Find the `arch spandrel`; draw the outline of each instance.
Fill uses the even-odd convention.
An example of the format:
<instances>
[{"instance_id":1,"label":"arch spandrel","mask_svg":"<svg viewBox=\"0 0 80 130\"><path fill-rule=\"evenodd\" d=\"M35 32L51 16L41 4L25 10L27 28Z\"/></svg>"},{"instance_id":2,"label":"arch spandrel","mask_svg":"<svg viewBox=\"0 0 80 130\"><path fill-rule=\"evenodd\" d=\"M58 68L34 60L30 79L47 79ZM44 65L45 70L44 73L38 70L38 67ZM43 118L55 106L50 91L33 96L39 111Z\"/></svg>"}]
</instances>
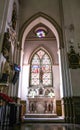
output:
<instances>
[{"instance_id":1,"label":"arch spandrel","mask_svg":"<svg viewBox=\"0 0 80 130\"><path fill-rule=\"evenodd\" d=\"M21 32L19 36L20 45L23 50L24 46L24 42L26 38L26 37L32 28L38 24L41 23L45 25L50 29L51 29L51 30L54 34L56 38L58 47L59 49L64 47L63 41L63 37L61 28L60 27L56 22L56 21L49 16L41 12L38 12L38 13L34 15L24 23L25 24L21 27L20 31L21 29L20 33Z\"/></svg>"}]
</instances>

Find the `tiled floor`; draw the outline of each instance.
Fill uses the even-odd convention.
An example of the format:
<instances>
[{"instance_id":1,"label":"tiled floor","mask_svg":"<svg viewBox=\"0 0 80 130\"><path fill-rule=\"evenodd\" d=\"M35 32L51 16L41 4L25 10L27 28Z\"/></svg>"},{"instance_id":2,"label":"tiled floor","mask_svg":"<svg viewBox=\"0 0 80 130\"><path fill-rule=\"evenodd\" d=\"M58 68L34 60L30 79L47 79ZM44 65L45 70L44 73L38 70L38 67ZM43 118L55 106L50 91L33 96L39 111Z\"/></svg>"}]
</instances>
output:
<instances>
[{"instance_id":1,"label":"tiled floor","mask_svg":"<svg viewBox=\"0 0 80 130\"><path fill-rule=\"evenodd\" d=\"M40 124L36 123L31 123L33 124L29 123L23 123L25 124L20 125L22 126L18 125L15 127L9 127L11 128L7 127L1 128L0 130L80 130L80 125L76 124L65 124L51 123L47 124L49 123L38 123Z\"/></svg>"}]
</instances>

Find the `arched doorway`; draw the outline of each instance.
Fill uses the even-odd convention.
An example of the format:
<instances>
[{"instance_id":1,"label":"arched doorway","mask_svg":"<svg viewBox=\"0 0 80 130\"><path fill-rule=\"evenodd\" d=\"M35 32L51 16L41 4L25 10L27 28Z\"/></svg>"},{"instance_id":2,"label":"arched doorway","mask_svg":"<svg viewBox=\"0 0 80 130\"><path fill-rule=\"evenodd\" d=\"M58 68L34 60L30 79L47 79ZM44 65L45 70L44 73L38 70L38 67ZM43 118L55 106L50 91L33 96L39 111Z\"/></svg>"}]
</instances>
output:
<instances>
[{"instance_id":1,"label":"arched doorway","mask_svg":"<svg viewBox=\"0 0 80 130\"><path fill-rule=\"evenodd\" d=\"M64 78L64 72L62 72L63 70L64 62L63 63L62 65L62 60L64 61L64 58L62 57L63 53L62 55L63 51L62 52L63 48L63 45L61 41L62 41L61 30L59 26L57 25L55 21L51 19L47 16L41 13L38 15L36 15L36 17L31 18L31 20L26 23L27 24L23 26L23 28L21 38L21 44L22 48L21 53L21 62L22 70L23 70L20 78L19 89L19 96L24 99L26 100L26 95L27 97L28 92L26 88L30 87L29 86L29 82L25 82L23 81L27 81L25 80L29 81L29 76L30 64L27 64L27 67L25 62L23 66L22 63L23 65L23 56L25 45L24 45L26 38L31 30L37 25L41 23L42 24L49 28L52 32L54 35L56 39L57 46L58 52L59 66L60 82L59 86L60 92L60 98L63 97L64 93L65 95L65 89L63 87L64 81L63 76ZM63 79L63 83L62 81ZM25 72L27 73L24 73Z\"/></svg>"}]
</instances>

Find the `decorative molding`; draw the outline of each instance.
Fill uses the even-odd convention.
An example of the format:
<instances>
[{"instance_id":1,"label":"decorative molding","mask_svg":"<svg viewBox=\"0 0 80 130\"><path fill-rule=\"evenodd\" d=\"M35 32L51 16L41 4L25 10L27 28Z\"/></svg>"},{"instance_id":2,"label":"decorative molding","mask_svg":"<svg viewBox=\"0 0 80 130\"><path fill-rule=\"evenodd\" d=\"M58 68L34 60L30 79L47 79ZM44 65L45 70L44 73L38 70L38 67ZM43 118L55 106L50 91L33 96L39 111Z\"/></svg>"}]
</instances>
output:
<instances>
[{"instance_id":1,"label":"decorative molding","mask_svg":"<svg viewBox=\"0 0 80 130\"><path fill-rule=\"evenodd\" d=\"M40 38L33 37L35 38L26 38L25 42L26 41L56 41L56 38L51 37L53 38L50 37Z\"/></svg>"}]
</instances>

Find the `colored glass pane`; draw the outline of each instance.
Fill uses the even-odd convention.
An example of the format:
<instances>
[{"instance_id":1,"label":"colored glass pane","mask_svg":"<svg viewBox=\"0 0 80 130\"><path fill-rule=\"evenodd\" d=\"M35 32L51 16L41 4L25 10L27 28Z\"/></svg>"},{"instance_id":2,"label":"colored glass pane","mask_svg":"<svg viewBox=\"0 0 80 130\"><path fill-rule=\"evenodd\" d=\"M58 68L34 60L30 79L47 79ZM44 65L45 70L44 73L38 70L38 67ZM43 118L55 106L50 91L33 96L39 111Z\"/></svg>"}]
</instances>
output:
<instances>
[{"instance_id":1,"label":"colored glass pane","mask_svg":"<svg viewBox=\"0 0 80 130\"><path fill-rule=\"evenodd\" d=\"M46 36L46 34L44 30L38 30L36 33L37 37L42 38Z\"/></svg>"},{"instance_id":2,"label":"colored glass pane","mask_svg":"<svg viewBox=\"0 0 80 130\"><path fill-rule=\"evenodd\" d=\"M37 53L40 59L42 58L45 52L42 50L38 51Z\"/></svg>"},{"instance_id":3,"label":"colored glass pane","mask_svg":"<svg viewBox=\"0 0 80 130\"><path fill-rule=\"evenodd\" d=\"M33 60L32 58L32 63L30 64L40 64L39 56L38 55L34 55Z\"/></svg>"},{"instance_id":4,"label":"colored glass pane","mask_svg":"<svg viewBox=\"0 0 80 130\"><path fill-rule=\"evenodd\" d=\"M31 72L35 73L39 73L39 71L40 67L37 65L33 65L31 68Z\"/></svg>"},{"instance_id":5,"label":"colored glass pane","mask_svg":"<svg viewBox=\"0 0 80 130\"><path fill-rule=\"evenodd\" d=\"M52 84L52 66L50 58L46 52L42 50L38 50L40 51L36 52L36 55L35 53L32 59L31 66L31 71L30 75L31 73L30 79L31 77L30 84L30 85L35 86L40 84L41 81L43 85L46 86L51 86Z\"/></svg>"},{"instance_id":6,"label":"colored glass pane","mask_svg":"<svg viewBox=\"0 0 80 130\"><path fill-rule=\"evenodd\" d=\"M51 64L51 62L49 57L46 53L43 57L42 62L42 64Z\"/></svg>"}]
</instances>

